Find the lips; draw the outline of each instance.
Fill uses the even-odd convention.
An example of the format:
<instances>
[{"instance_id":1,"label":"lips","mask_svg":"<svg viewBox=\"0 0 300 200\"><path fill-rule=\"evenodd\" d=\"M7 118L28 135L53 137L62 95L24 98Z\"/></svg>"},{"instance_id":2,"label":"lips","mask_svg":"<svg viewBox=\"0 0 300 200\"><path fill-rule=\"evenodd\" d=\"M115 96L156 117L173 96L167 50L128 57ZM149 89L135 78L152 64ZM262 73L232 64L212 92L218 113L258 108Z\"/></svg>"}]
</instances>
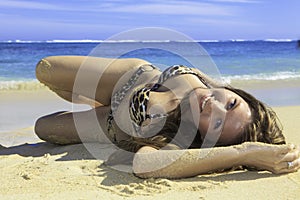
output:
<instances>
[{"instance_id":1,"label":"lips","mask_svg":"<svg viewBox=\"0 0 300 200\"><path fill-rule=\"evenodd\" d=\"M212 97L212 95L206 95L201 98L199 103L200 107L200 111L201 113L204 109L207 103Z\"/></svg>"}]
</instances>

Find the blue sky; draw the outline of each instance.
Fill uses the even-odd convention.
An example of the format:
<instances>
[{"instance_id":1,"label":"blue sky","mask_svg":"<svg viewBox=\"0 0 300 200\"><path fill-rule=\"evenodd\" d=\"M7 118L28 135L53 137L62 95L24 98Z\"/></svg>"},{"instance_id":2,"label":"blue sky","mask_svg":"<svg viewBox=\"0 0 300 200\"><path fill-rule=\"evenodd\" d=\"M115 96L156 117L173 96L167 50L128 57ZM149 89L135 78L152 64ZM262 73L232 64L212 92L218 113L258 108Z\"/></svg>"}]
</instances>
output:
<instances>
[{"instance_id":1,"label":"blue sky","mask_svg":"<svg viewBox=\"0 0 300 200\"><path fill-rule=\"evenodd\" d=\"M65 39L91 39L95 40L106 39L113 35L130 29L146 27L162 27L177 30L195 39L204 40L249 39L296 39L300 38L300 0L206 0L200 1L190 0L186 1L182 0L142 0L138 1L106 0L38 0L0 0L0 23L1 27L0 36L0 40L42 40Z\"/></svg>"}]
</instances>

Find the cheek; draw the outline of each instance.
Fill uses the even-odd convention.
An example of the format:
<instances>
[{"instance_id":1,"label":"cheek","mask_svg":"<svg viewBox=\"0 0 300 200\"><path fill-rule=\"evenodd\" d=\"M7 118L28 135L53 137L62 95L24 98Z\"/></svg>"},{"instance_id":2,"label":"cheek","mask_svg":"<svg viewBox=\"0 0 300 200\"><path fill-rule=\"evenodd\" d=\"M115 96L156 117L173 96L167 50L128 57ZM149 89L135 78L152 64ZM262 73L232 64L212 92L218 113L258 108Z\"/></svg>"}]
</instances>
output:
<instances>
[{"instance_id":1,"label":"cheek","mask_svg":"<svg viewBox=\"0 0 300 200\"><path fill-rule=\"evenodd\" d=\"M233 123L226 123L224 127L223 131L219 139L219 142L228 144L235 143L238 138L239 138L240 134L242 131L242 123L240 122L237 122Z\"/></svg>"},{"instance_id":2,"label":"cheek","mask_svg":"<svg viewBox=\"0 0 300 200\"><path fill-rule=\"evenodd\" d=\"M208 130L210 119L208 116L203 116L201 115L199 123L199 130L202 137L203 138L205 137Z\"/></svg>"},{"instance_id":3,"label":"cheek","mask_svg":"<svg viewBox=\"0 0 300 200\"><path fill-rule=\"evenodd\" d=\"M242 123L239 121L238 121L234 123L233 122L231 126L232 130L230 131L234 132L238 132L239 133L242 129Z\"/></svg>"}]
</instances>

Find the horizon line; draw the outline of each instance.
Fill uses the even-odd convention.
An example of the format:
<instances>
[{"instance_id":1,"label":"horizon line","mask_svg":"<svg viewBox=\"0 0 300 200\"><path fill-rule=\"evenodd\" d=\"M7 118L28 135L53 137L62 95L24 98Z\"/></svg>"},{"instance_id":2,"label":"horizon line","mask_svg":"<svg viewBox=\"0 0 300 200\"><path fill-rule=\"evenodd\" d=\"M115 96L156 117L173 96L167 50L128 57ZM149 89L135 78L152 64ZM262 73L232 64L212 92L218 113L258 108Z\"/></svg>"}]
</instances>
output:
<instances>
[{"instance_id":1,"label":"horizon line","mask_svg":"<svg viewBox=\"0 0 300 200\"><path fill-rule=\"evenodd\" d=\"M63 39L43 40L22 40L18 39L12 40L4 40L0 41L0 43L128 43L137 42L135 43L142 42L167 42L165 43L174 42L204 42L202 43L209 42L252 42L256 41L275 42L292 42L299 41L299 39L278 39L268 38L266 39L226 39L220 40L216 39L212 39L196 40L198 39L192 40L106 40L98 39L100 40L88 39Z\"/></svg>"}]
</instances>

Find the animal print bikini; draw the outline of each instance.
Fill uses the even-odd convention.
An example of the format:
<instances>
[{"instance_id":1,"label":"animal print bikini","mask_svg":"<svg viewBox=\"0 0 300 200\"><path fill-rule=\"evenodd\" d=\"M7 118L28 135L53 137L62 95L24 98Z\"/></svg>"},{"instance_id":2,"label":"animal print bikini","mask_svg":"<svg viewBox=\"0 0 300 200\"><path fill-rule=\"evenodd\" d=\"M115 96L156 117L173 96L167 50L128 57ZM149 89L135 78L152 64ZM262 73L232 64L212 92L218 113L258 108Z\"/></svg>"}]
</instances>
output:
<instances>
[{"instance_id":1,"label":"animal print bikini","mask_svg":"<svg viewBox=\"0 0 300 200\"><path fill-rule=\"evenodd\" d=\"M174 76L184 74L191 74L196 75L205 85L206 81L202 77L190 68L182 65L173 65L162 72L156 84L149 84L135 92L130 101L130 105L129 110L130 116L134 130L139 133L134 135L141 135L141 126L143 122L147 119L162 118L168 116L165 114L149 114L146 112L150 94L151 91L155 91L168 79ZM136 71L125 85L118 91L112 96L111 105L111 110L109 116L107 120L108 124L108 132L110 133L112 127L112 123L114 119L114 113L120 104L124 97L128 91L135 84L139 77L145 70L142 66ZM116 137L114 133L112 133L114 141L116 141ZM146 64L154 69L157 69L152 65Z\"/></svg>"}]
</instances>

